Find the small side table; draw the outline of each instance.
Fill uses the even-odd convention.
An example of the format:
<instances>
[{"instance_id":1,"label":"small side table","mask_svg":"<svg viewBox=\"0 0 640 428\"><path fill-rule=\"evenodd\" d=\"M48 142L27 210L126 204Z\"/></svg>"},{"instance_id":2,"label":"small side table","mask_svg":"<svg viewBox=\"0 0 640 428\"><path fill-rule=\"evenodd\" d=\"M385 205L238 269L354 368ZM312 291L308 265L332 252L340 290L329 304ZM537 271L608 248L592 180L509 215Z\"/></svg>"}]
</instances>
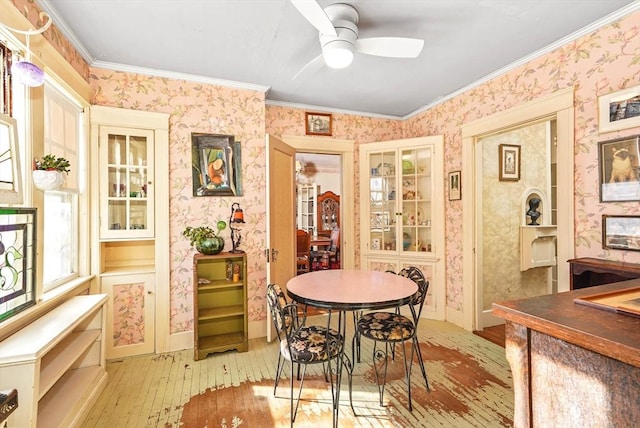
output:
<instances>
[{"instance_id":1,"label":"small side table","mask_svg":"<svg viewBox=\"0 0 640 428\"><path fill-rule=\"evenodd\" d=\"M4 390L0 391L0 426L6 427L5 421L9 416L18 406L18 395L16 389L9 390Z\"/></svg>"}]
</instances>

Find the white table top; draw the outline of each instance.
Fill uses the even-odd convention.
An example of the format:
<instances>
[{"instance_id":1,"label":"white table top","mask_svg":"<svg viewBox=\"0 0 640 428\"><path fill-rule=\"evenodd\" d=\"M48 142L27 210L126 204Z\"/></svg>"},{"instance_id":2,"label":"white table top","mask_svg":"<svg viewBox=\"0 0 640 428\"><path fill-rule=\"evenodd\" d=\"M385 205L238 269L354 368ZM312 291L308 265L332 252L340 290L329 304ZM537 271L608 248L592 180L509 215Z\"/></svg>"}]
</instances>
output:
<instances>
[{"instance_id":1,"label":"white table top","mask_svg":"<svg viewBox=\"0 0 640 428\"><path fill-rule=\"evenodd\" d=\"M408 278L385 272L362 270L331 269L311 272L296 276L287 282L287 295L297 302L321 308L344 310L377 309L388 308L409 303L412 297L418 290L417 284Z\"/></svg>"}]
</instances>

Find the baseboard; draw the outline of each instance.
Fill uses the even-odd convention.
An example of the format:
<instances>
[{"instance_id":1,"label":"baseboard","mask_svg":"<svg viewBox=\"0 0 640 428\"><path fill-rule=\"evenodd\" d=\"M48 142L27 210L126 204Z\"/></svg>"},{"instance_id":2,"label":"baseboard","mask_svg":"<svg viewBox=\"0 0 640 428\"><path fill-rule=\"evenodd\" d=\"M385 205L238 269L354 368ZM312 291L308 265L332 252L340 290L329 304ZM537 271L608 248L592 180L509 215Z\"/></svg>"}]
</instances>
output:
<instances>
[{"instance_id":1,"label":"baseboard","mask_svg":"<svg viewBox=\"0 0 640 428\"><path fill-rule=\"evenodd\" d=\"M193 331L184 331L186 332L175 333L170 335L168 342L168 347L167 352L176 351L185 349L189 349L194 347L194 342Z\"/></svg>"},{"instance_id":2,"label":"baseboard","mask_svg":"<svg viewBox=\"0 0 640 428\"><path fill-rule=\"evenodd\" d=\"M450 307L446 307L446 321L456 325L462 328L465 328L464 315L462 311L454 309Z\"/></svg>"},{"instance_id":3,"label":"baseboard","mask_svg":"<svg viewBox=\"0 0 640 428\"><path fill-rule=\"evenodd\" d=\"M250 339L262 337L266 337L267 333L266 328L266 324L267 320L261 320L259 321L250 321L248 324L248 338Z\"/></svg>"}]
</instances>

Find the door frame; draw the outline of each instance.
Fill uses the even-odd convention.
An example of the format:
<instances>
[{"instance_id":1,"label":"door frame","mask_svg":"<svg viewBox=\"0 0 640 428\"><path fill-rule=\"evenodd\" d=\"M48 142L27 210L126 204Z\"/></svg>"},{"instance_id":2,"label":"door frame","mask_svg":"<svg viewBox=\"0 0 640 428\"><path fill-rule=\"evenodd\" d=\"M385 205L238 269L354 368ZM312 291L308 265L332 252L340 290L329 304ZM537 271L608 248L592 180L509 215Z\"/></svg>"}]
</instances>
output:
<instances>
[{"instance_id":1,"label":"door frame","mask_svg":"<svg viewBox=\"0 0 640 428\"><path fill-rule=\"evenodd\" d=\"M342 162L340 202L341 218L340 249L344 269L351 269L355 268L355 255L357 248L355 237L355 215L355 196L354 192L355 162L354 158L355 140L335 139L286 135L282 135L282 141L294 148L298 152L342 155Z\"/></svg>"},{"instance_id":2,"label":"door frame","mask_svg":"<svg viewBox=\"0 0 640 428\"><path fill-rule=\"evenodd\" d=\"M476 179L476 140L481 136L544 118L555 119L557 124L557 149L558 163L565 166L557 169L558 194L574 195L574 88L571 87L526 103L462 125L463 170L468 178ZM463 193L463 313L459 314L453 309L447 308L447 319L462 321L462 327L470 331L475 329L477 321L476 306L477 264L476 239L476 189L472 187L474 191ZM574 198L558 198L557 230L558 291L567 291L569 287L569 267L566 261L573 258L575 246Z\"/></svg>"}]
</instances>

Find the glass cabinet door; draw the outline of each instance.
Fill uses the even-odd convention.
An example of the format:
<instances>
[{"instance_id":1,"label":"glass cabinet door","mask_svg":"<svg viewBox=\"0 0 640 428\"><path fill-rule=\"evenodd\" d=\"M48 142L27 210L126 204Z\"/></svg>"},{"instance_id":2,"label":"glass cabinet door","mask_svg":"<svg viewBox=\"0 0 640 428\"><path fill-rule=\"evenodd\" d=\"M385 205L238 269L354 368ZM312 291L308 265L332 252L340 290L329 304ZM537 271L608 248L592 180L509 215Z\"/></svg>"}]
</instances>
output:
<instances>
[{"instance_id":1,"label":"glass cabinet door","mask_svg":"<svg viewBox=\"0 0 640 428\"><path fill-rule=\"evenodd\" d=\"M404 149L400 151L401 165L401 187L402 191L401 200L402 224L402 252L432 252L431 219L432 209L431 205L432 193L431 173L432 167L432 152L431 147L423 148Z\"/></svg>"},{"instance_id":2,"label":"glass cabinet door","mask_svg":"<svg viewBox=\"0 0 640 428\"><path fill-rule=\"evenodd\" d=\"M391 251L399 253L432 252L431 220L432 214L432 168L433 156L431 147L417 148L395 149L387 151L369 152L367 158L368 164L369 222L367 228L363 228L364 233L368 233L369 244L368 251Z\"/></svg>"},{"instance_id":3,"label":"glass cabinet door","mask_svg":"<svg viewBox=\"0 0 640 428\"><path fill-rule=\"evenodd\" d=\"M153 171L152 167L153 155L153 131L123 129L104 127L101 130L100 151L102 160L101 165L105 171L101 176L101 237L153 237L153 192L152 183Z\"/></svg>"},{"instance_id":4,"label":"glass cabinet door","mask_svg":"<svg viewBox=\"0 0 640 428\"><path fill-rule=\"evenodd\" d=\"M369 240L369 249L374 251L383 250L396 250L397 246L396 218L399 214L396 206L397 194L397 179L396 175L397 167L396 149L391 151L371 152L368 159L369 177L369 222L368 226Z\"/></svg>"}]
</instances>

